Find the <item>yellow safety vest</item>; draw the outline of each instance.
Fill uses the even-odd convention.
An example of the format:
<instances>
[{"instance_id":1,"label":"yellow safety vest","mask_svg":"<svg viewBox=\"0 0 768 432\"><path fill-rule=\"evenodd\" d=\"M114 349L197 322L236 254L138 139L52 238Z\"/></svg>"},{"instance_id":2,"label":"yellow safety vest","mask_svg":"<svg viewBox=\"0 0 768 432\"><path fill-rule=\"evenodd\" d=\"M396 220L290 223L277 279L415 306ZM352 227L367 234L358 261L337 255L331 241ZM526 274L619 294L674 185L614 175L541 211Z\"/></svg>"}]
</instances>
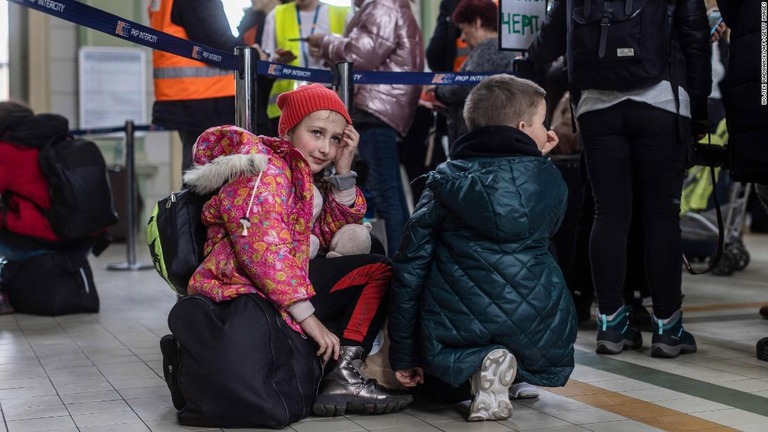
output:
<instances>
[{"instance_id":1,"label":"yellow safety vest","mask_svg":"<svg viewBox=\"0 0 768 432\"><path fill-rule=\"evenodd\" d=\"M235 79L233 75L233 71L209 66L204 63L158 50L153 50L153 72L155 95L155 99L159 101L170 101L204 99L235 96ZM190 40L184 28L173 23L170 17L173 4L173 0L164 0L159 2L151 2L149 9L150 24L152 28L184 39Z\"/></svg>"},{"instance_id":2,"label":"yellow safety vest","mask_svg":"<svg viewBox=\"0 0 768 432\"><path fill-rule=\"evenodd\" d=\"M297 58L289 64L299 67L300 42L288 40L301 37L297 17L297 10L294 2L277 6L274 10L275 46L293 52ZM295 80L277 79L273 85L267 110L268 117L272 119L280 116L280 110L277 106L276 101L278 96L283 93L294 89ZM330 34L343 34L349 8L322 4L328 8Z\"/></svg>"}]
</instances>

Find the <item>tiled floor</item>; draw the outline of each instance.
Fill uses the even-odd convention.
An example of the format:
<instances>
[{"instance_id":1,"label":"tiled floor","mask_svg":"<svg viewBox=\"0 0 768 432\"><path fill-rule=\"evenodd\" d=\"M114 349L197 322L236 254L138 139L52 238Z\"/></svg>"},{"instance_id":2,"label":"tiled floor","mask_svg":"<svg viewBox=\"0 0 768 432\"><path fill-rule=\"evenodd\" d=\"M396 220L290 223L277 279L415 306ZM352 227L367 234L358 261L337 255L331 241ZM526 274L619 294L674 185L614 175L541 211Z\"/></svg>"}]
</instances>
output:
<instances>
[{"instance_id":1,"label":"tiled floor","mask_svg":"<svg viewBox=\"0 0 768 432\"><path fill-rule=\"evenodd\" d=\"M594 355L594 329L581 330L577 344L576 368L567 387L543 391L540 399L516 402L513 417L503 422L465 423L465 406L413 406L403 412L381 416L350 416L328 419L308 418L287 429L301 432L386 431L606 431L768 431L768 364L755 359L755 341L768 334L768 323L756 313L760 305L768 302L768 235L748 235L745 239L753 261L746 270L729 277L684 275L686 326L697 338L700 352L673 360L652 359L648 349L612 357ZM0 404L3 421L0 431L23 432L55 430L127 432L144 431L210 430L176 426L174 409L160 372L159 337L168 333L166 317L176 298L152 270L119 272L103 270L106 263L126 260L125 244L115 244L102 257L91 260L102 303L100 314L49 318L18 314L0 317ZM137 245L141 260L147 261L144 245Z\"/></svg>"}]
</instances>

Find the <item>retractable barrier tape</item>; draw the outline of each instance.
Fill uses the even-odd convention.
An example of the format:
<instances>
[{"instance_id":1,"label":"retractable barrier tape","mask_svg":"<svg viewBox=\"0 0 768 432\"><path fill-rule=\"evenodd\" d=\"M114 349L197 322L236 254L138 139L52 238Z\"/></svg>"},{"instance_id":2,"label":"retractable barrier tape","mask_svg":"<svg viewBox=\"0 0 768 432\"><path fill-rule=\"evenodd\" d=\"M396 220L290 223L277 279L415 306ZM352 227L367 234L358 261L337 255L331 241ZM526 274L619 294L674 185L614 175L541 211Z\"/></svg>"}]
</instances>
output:
<instances>
[{"instance_id":1,"label":"retractable barrier tape","mask_svg":"<svg viewBox=\"0 0 768 432\"><path fill-rule=\"evenodd\" d=\"M232 70L238 70L241 63L237 55L186 40L125 19L74 0L7 0L10 2L34 9L65 20L148 47L196 60L217 67ZM466 73L383 72L368 72L356 71L353 75L354 84L438 85L474 85L491 75L510 72ZM262 61L258 61L257 73L279 78L330 84L334 82L332 71L312 69Z\"/></svg>"},{"instance_id":2,"label":"retractable barrier tape","mask_svg":"<svg viewBox=\"0 0 768 432\"><path fill-rule=\"evenodd\" d=\"M109 134L119 132L126 132L126 126L119 126L117 127L105 127L101 128L79 129L70 130L70 134L74 136L96 135L105 134ZM134 125L134 131L162 131L167 130L160 126L154 125Z\"/></svg>"},{"instance_id":3,"label":"retractable barrier tape","mask_svg":"<svg viewBox=\"0 0 768 432\"><path fill-rule=\"evenodd\" d=\"M10 2L34 9L62 19L71 22L145 46L199 61L214 66L225 69L239 70L239 61L236 55L200 44L196 44L191 42L125 19L74 0L7 0Z\"/></svg>"},{"instance_id":4,"label":"retractable barrier tape","mask_svg":"<svg viewBox=\"0 0 768 432\"><path fill-rule=\"evenodd\" d=\"M411 85L475 85L486 77L509 72L463 73L433 73L411 72L396 72L354 71L353 76L354 84L388 84ZM269 62L259 61L257 67L258 74L281 78L329 84L334 82L332 72L327 70L312 69Z\"/></svg>"}]
</instances>

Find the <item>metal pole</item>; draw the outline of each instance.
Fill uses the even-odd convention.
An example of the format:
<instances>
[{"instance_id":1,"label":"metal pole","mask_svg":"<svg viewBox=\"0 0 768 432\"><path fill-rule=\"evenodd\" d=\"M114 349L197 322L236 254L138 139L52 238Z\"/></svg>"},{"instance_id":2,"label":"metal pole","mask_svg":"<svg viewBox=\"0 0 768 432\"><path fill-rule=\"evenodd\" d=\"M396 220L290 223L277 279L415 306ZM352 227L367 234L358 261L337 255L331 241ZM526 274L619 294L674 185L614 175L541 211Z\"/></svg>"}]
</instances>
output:
<instances>
[{"instance_id":1,"label":"metal pole","mask_svg":"<svg viewBox=\"0 0 768 432\"><path fill-rule=\"evenodd\" d=\"M235 76L236 86L235 102L236 116L236 125L251 132L256 133L256 124L254 119L256 96L256 77L258 53L256 49L248 46L239 46L235 48L235 54L240 58L240 66Z\"/></svg>"},{"instance_id":2,"label":"metal pole","mask_svg":"<svg viewBox=\"0 0 768 432\"><path fill-rule=\"evenodd\" d=\"M350 114L352 113L353 105L354 84L353 77L353 62L337 62L334 66L334 81L333 86L340 98L347 108Z\"/></svg>"},{"instance_id":3,"label":"metal pole","mask_svg":"<svg viewBox=\"0 0 768 432\"><path fill-rule=\"evenodd\" d=\"M135 205L137 198L135 167L135 143L134 139L135 127L133 120L129 120L125 122L126 162L126 179L127 203L126 207L127 217L127 229L126 238L127 258L126 262L106 265L108 270L142 270L154 267L150 264L145 264L137 263L136 256L136 240L137 222Z\"/></svg>"}]
</instances>

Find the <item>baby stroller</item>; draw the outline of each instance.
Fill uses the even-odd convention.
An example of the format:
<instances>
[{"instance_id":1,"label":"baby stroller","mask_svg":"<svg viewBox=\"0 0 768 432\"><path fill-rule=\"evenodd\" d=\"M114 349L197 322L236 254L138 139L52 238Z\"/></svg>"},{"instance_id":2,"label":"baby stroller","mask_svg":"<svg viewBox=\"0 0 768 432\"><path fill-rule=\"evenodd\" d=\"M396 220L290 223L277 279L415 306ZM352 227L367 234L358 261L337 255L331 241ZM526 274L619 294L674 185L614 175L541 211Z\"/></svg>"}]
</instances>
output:
<instances>
[{"instance_id":1,"label":"baby stroller","mask_svg":"<svg viewBox=\"0 0 768 432\"><path fill-rule=\"evenodd\" d=\"M690 261L705 261L714 259L717 252L719 233L716 210L712 198L713 193L716 193L722 203L721 210L723 217L723 249L720 261L712 269L712 274L726 276L738 270L746 268L750 261L750 255L743 242L742 228L746 214L746 208L751 186L750 184L732 182L729 176L718 168L715 168L716 181L713 186L709 167L695 166L689 170L684 183L681 204L681 225L683 252ZM725 122L722 121L715 132L704 138L701 142L709 144L723 145L728 139Z\"/></svg>"},{"instance_id":2,"label":"baby stroller","mask_svg":"<svg viewBox=\"0 0 768 432\"><path fill-rule=\"evenodd\" d=\"M750 255L743 242L742 229L746 212L747 200L750 192L751 184L739 183L731 183L729 201L721 206L724 230L723 235L723 251L719 262L712 269L712 273L716 275L725 276L746 268L750 261ZM712 259L716 256L719 234L717 223L716 209L713 208L701 211L690 210L681 214L681 224L683 251L689 260L707 261Z\"/></svg>"}]
</instances>

